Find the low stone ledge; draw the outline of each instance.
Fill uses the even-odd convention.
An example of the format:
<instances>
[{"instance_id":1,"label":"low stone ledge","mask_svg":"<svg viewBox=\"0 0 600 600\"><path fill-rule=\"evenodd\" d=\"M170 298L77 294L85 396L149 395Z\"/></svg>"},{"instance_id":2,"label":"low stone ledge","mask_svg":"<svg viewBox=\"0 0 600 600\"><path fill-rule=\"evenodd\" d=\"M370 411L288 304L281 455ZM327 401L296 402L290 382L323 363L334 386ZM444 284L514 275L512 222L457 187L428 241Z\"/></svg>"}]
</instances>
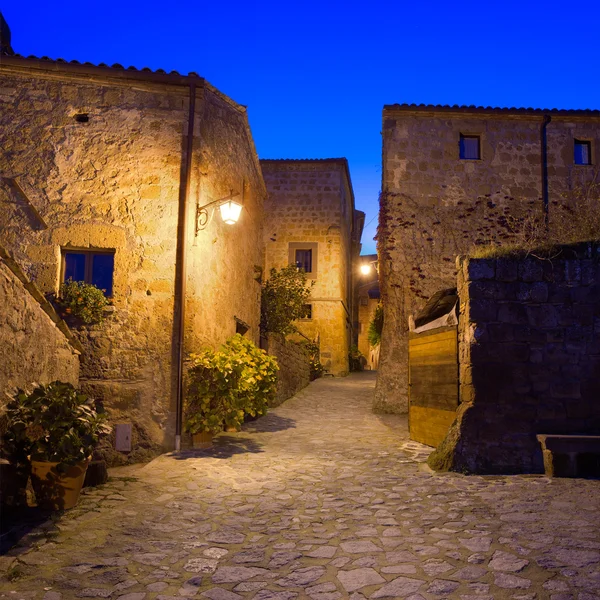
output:
<instances>
[{"instance_id":1,"label":"low stone ledge","mask_svg":"<svg viewBox=\"0 0 600 600\"><path fill-rule=\"evenodd\" d=\"M600 435L546 434L538 434L536 437L542 448L545 474L550 477L575 477L583 475L593 475L600 476ZM592 459L583 469L580 464L582 455L592 455ZM593 465L594 459L595 455L596 469L594 473ZM583 474L583 470L591 471Z\"/></svg>"}]
</instances>

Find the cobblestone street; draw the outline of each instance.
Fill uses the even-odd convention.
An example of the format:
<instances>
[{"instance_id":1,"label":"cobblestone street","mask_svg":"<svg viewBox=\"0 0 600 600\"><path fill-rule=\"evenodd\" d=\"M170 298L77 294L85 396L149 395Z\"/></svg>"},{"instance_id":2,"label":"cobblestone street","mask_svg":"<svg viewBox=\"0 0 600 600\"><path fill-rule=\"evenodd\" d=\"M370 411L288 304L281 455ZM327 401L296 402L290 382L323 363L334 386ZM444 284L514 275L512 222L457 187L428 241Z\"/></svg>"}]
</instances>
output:
<instances>
[{"instance_id":1,"label":"cobblestone street","mask_svg":"<svg viewBox=\"0 0 600 600\"><path fill-rule=\"evenodd\" d=\"M320 379L264 418L246 425L243 432L221 434L213 450L161 457L126 477L116 477L100 488L86 490L78 507L30 532L0 562L7 575L0 584L1 599L118 598L132 600L183 598L282 600L301 598L320 600L382 598L486 600L491 599L591 600L600 597L600 481L555 479L538 476L466 476L459 474L432 474L424 463L430 449L407 440L406 418L371 414L374 373L363 373L343 379Z\"/></svg>"}]
</instances>

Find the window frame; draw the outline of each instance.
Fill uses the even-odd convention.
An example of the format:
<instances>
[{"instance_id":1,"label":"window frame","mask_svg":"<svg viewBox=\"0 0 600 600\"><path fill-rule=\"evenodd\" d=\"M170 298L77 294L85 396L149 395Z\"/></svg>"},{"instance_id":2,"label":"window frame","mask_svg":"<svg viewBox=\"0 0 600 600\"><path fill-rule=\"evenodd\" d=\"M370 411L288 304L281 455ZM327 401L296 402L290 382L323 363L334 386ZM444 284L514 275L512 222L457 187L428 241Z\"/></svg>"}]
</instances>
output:
<instances>
[{"instance_id":1,"label":"window frame","mask_svg":"<svg viewBox=\"0 0 600 600\"><path fill-rule=\"evenodd\" d=\"M316 279L318 274L318 242L290 242L288 245L288 264L292 265L296 265L296 251L298 250L311 251L311 266L312 270L304 273L308 279Z\"/></svg>"},{"instance_id":2,"label":"window frame","mask_svg":"<svg viewBox=\"0 0 600 600\"><path fill-rule=\"evenodd\" d=\"M592 157L593 147L592 140L586 139L577 138L573 138L573 159L574 165L579 166L591 166L593 163L593 155ZM588 162L577 162L576 150L578 146L586 146L587 150Z\"/></svg>"},{"instance_id":3,"label":"window frame","mask_svg":"<svg viewBox=\"0 0 600 600\"><path fill-rule=\"evenodd\" d=\"M459 133L459 160L478 161L482 161L482 135L477 133ZM474 158L472 157L463 156L463 151L465 147L463 143L465 139L477 139L477 157Z\"/></svg>"},{"instance_id":4,"label":"window frame","mask_svg":"<svg viewBox=\"0 0 600 600\"><path fill-rule=\"evenodd\" d=\"M309 307L308 314L308 315L309 316L300 318L299 321L312 321L313 319L313 304L311 303L306 303L302 305L304 306L302 307Z\"/></svg>"},{"instance_id":5,"label":"window frame","mask_svg":"<svg viewBox=\"0 0 600 600\"><path fill-rule=\"evenodd\" d=\"M295 258L294 262L297 267L302 270L306 273L310 273L314 270L312 268L313 260L312 249L295 249ZM304 253L304 261L299 261L298 253ZM307 265L310 268L306 268Z\"/></svg>"},{"instance_id":6,"label":"window frame","mask_svg":"<svg viewBox=\"0 0 600 600\"><path fill-rule=\"evenodd\" d=\"M61 247L61 259L60 284L65 283L66 267L66 256L69 254L81 254L85 256L84 275L83 281L89 284L93 284L93 257L97 255L109 255L113 256L113 266L111 276L111 294L105 293L106 298L114 298L115 265L114 260L116 253L116 249L92 248Z\"/></svg>"}]
</instances>

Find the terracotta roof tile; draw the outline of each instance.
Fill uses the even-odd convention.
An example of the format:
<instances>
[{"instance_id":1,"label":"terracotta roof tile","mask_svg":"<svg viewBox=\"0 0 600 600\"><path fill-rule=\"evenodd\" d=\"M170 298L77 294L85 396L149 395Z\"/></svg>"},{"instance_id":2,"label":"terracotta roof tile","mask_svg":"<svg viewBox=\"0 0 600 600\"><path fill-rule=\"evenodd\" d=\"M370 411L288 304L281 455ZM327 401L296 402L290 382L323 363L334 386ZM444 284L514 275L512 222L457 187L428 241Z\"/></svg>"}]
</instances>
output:
<instances>
[{"instance_id":1,"label":"terracotta roof tile","mask_svg":"<svg viewBox=\"0 0 600 600\"><path fill-rule=\"evenodd\" d=\"M338 162L343 163L347 163L347 160L344 156L339 158L304 158L300 159L296 158L276 158L274 159L270 158L260 159L261 162L331 162L333 163Z\"/></svg>"},{"instance_id":2,"label":"terracotta roof tile","mask_svg":"<svg viewBox=\"0 0 600 600\"><path fill-rule=\"evenodd\" d=\"M24 56L16 53L14 54L2 53L0 57L8 57L22 60L55 63L69 65L126 71L130 71L142 73L148 73L164 75L169 75L178 77L185 76L174 70L168 72L161 68L153 70L148 67L139 68L134 66L125 67L118 63L111 65L104 63L95 64L89 61L67 60L61 57L54 59L47 56L40 57L33 55ZM198 77L198 74L194 72L189 72L187 76Z\"/></svg>"},{"instance_id":3,"label":"terracotta roof tile","mask_svg":"<svg viewBox=\"0 0 600 600\"><path fill-rule=\"evenodd\" d=\"M568 109L548 108L514 107L500 107L468 105L452 105L410 104L404 103L402 104L394 104L384 105L384 111L447 112L482 113L517 114L543 114L573 116L600 116L600 110L594 109Z\"/></svg>"}]
</instances>

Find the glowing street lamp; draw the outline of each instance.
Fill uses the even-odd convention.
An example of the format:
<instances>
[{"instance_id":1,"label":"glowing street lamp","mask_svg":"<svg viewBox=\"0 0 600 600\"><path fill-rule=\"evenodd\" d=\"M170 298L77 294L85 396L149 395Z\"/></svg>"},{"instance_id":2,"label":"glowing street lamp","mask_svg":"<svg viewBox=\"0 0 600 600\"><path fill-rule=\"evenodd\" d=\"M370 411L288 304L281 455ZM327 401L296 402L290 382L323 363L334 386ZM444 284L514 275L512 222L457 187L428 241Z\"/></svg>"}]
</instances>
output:
<instances>
[{"instance_id":1,"label":"glowing street lamp","mask_svg":"<svg viewBox=\"0 0 600 600\"><path fill-rule=\"evenodd\" d=\"M202 206L196 206L196 221L195 234L198 235L199 231L205 229L211 220L214 213L214 209L218 206L222 220L229 225L235 224L239 220L243 205L233 199L240 194L234 194L232 189L230 195L224 198L214 200ZM213 210L209 213L208 209L213 206Z\"/></svg>"},{"instance_id":2,"label":"glowing street lamp","mask_svg":"<svg viewBox=\"0 0 600 600\"><path fill-rule=\"evenodd\" d=\"M231 199L224 202L219 206L222 220L227 224L231 225L236 223L238 220L242 209L242 205L235 201Z\"/></svg>"},{"instance_id":3,"label":"glowing street lamp","mask_svg":"<svg viewBox=\"0 0 600 600\"><path fill-rule=\"evenodd\" d=\"M371 265L372 264L364 264L360 266L360 273L365 276L371 274L371 273L373 269Z\"/></svg>"}]
</instances>

